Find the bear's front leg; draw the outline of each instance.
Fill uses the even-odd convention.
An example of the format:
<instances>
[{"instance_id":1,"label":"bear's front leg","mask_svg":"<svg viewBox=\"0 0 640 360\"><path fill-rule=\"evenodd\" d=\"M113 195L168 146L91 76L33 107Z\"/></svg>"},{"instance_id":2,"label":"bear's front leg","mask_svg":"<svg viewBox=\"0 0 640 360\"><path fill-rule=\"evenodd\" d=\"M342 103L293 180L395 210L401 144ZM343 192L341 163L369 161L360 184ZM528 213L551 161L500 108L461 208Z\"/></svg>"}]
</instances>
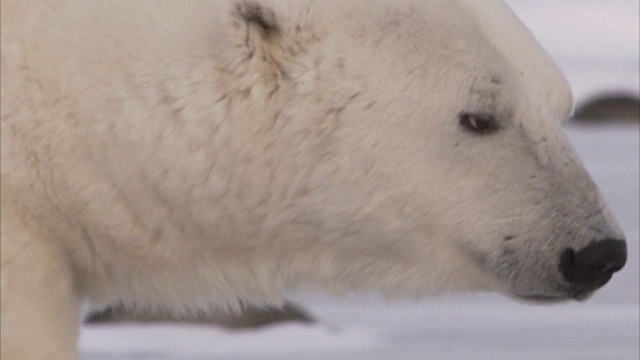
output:
<instances>
[{"instance_id":1,"label":"bear's front leg","mask_svg":"<svg viewBox=\"0 0 640 360\"><path fill-rule=\"evenodd\" d=\"M72 270L61 249L54 243L30 230L19 214L2 198L0 254L1 291L0 296L1 307L0 348L2 360L69 359L77 359L77 338L79 329L80 307L80 300L74 291Z\"/></svg>"}]
</instances>

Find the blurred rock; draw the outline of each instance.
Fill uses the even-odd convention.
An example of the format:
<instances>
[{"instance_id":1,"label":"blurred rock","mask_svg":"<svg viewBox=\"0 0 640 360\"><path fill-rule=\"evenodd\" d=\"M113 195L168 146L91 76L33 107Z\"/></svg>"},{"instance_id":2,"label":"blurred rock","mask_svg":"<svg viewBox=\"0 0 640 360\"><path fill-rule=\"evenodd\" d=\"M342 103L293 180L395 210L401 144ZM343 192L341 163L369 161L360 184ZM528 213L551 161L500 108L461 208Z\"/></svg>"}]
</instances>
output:
<instances>
[{"instance_id":1,"label":"blurred rock","mask_svg":"<svg viewBox=\"0 0 640 360\"><path fill-rule=\"evenodd\" d=\"M121 305L112 306L89 314L85 320L85 324L96 324L126 322L168 322L187 323L208 324L230 329L239 329L260 327L283 322L291 322L314 323L314 319L305 311L295 304L288 302L281 308L263 308L251 306L245 307L241 313L231 313L219 311L199 312L194 312L182 314L174 314L160 310L146 309L129 309Z\"/></svg>"},{"instance_id":2,"label":"blurred rock","mask_svg":"<svg viewBox=\"0 0 640 360\"><path fill-rule=\"evenodd\" d=\"M613 121L617 120L636 121L640 121L640 99L636 96L622 93L605 94L594 97L578 105L573 116L573 121Z\"/></svg>"}]
</instances>

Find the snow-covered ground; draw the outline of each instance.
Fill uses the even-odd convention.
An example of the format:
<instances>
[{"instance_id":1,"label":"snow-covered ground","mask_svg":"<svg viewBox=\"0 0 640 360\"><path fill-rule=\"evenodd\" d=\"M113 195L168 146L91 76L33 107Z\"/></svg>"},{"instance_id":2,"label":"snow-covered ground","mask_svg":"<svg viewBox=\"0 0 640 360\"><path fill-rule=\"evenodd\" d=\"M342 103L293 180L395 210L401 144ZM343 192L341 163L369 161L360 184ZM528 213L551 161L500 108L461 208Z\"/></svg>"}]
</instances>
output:
<instances>
[{"instance_id":1,"label":"snow-covered ground","mask_svg":"<svg viewBox=\"0 0 640 360\"><path fill-rule=\"evenodd\" d=\"M497 295L472 295L387 304L377 298L363 297L337 300L320 297L298 297L296 301L310 311L320 321L313 325L288 324L248 331L226 331L205 326L154 325L113 325L82 328L80 344L84 360L120 359L220 359L237 360L278 359L289 360L334 359L338 360L415 359L464 359L511 360L515 359L636 360L640 357L640 271L639 266L640 218L640 136L638 124L610 124L593 126L569 125L567 131L584 162L603 192L626 233L629 249L628 266L588 302L547 306L536 306L521 304ZM638 16L640 4L635 0L586 0L582 1L556 0L508 0L517 12L556 59L568 76L578 101L600 92L623 90L636 94L640 93Z\"/></svg>"}]
</instances>

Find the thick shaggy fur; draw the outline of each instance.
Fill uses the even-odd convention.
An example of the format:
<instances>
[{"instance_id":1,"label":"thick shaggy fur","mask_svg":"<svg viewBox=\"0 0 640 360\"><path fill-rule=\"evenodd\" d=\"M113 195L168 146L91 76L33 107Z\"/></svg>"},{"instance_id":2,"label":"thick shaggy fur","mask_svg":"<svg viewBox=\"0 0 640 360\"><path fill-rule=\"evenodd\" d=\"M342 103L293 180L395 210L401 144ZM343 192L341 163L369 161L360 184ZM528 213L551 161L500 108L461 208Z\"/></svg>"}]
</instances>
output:
<instances>
[{"instance_id":1,"label":"thick shaggy fur","mask_svg":"<svg viewBox=\"0 0 640 360\"><path fill-rule=\"evenodd\" d=\"M463 0L182 1L176 0L3 0L1 4L2 166L2 359L74 359L80 306L85 299L96 305L126 304L184 311L214 307L237 308L239 303L278 304L286 292L316 287L330 292L375 291L390 296L420 296L445 291L497 290L513 296L568 297L568 288L557 267L560 250L585 246L595 237L620 237L618 228L559 128L573 106L565 79L527 31L501 2ZM498 121L498 132L481 136L459 126L458 115L467 112L490 114Z\"/></svg>"}]
</instances>

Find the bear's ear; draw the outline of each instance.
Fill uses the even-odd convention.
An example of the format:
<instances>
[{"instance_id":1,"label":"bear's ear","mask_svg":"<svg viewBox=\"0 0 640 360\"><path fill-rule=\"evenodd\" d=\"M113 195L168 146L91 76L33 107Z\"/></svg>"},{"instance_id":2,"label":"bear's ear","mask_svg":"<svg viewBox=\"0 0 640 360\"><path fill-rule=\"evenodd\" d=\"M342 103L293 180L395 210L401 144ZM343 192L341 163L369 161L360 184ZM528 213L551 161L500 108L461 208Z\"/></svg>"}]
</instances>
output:
<instances>
[{"instance_id":1,"label":"bear's ear","mask_svg":"<svg viewBox=\"0 0 640 360\"><path fill-rule=\"evenodd\" d=\"M254 0L241 0L234 3L233 14L238 29L245 32L246 45L253 51L256 46L266 45L279 35L280 29L274 9L266 5Z\"/></svg>"},{"instance_id":2,"label":"bear's ear","mask_svg":"<svg viewBox=\"0 0 640 360\"><path fill-rule=\"evenodd\" d=\"M310 28L308 16L308 9L285 9L284 6L294 6L287 1L255 0L233 0L231 14L231 29L234 46L241 51L235 54L241 58L237 58L232 62L248 66L240 66L250 72L249 76L252 80L252 86L262 88L268 95L278 89L278 83L291 76L296 67L296 59L303 51L309 39Z\"/></svg>"}]
</instances>

